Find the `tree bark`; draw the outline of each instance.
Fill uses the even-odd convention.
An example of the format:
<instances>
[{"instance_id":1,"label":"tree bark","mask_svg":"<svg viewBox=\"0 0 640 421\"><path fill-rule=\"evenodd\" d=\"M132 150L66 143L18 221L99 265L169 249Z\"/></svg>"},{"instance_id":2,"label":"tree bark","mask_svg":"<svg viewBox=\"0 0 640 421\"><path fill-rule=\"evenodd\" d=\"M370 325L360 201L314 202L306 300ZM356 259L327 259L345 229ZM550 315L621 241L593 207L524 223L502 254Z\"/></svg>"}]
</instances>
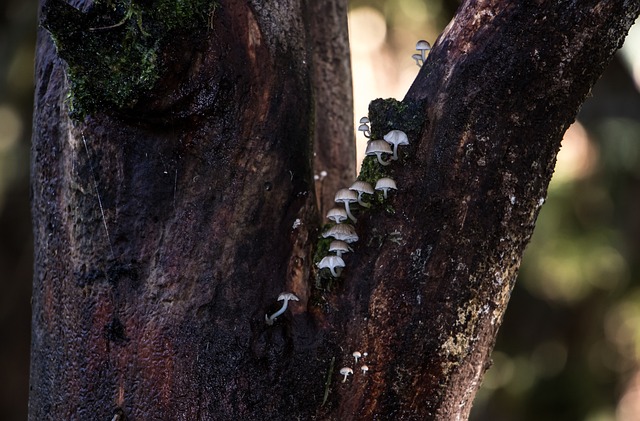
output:
<instances>
[{"instance_id":1,"label":"tree bark","mask_svg":"<svg viewBox=\"0 0 640 421\"><path fill-rule=\"evenodd\" d=\"M403 102L376 101L371 105L372 133L381 135L391 128L407 130L411 143L387 172L399 183L389 200L359 213L356 228L360 238L339 281L331 283L313 267L321 219L317 211L312 168L314 117L335 115L346 105L312 97L324 55L309 52L318 5L295 1L270 3L228 0L210 13L210 27L174 32L157 57L165 65L153 87L127 102L103 101L80 122L70 120L66 68L46 30L39 31L32 167L35 252L30 419L254 419L466 419L483 376L525 246L544 200L562 135L640 11L639 1L539 2L535 5L498 1L466 1L443 33ZM81 3L82 16L51 0L44 5L43 21L60 42L118 28ZM264 317L279 309L278 293L291 290L300 298L270 327ZM368 373L362 374L353 362L352 351L367 352ZM72 28L56 26L56 15L74 16ZM350 365L357 372L344 383L338 369ZM342 60L332 70L342 76L336 86L346 87ZM342 163L338 178L343 181L353 164ZM349 136L342 120L331 129ZM353 147L331 142L333 147L353 153Z\"/></svg>"}]
</instances>

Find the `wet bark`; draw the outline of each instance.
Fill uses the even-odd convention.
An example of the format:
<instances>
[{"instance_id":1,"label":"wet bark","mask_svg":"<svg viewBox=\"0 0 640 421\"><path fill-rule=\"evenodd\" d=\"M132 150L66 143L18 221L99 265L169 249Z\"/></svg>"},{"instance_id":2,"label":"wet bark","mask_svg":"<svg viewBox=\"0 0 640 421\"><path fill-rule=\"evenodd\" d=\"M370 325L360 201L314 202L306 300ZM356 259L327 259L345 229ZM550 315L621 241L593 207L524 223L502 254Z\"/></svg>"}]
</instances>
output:
<instances>
[{"instance_id":1,"label":"wet bark","mask_svg":"<svg viewBox=\"0 0 640 421\"><path fill-rule=\"evenodd\" d=\"M412 143L390 170L400 189L384 205L360 213L356 229L361 237L340 280L330 287L317 280L313 262L321 220L317 211L313 177L313 116L339 113L331 101L316 101L312 95L319 54L310 55L312 8L301 2L222 2L208 30L179 34L163 53L178 71L165 75L150 94L127 109L95 111L82 122L70 121L64 65L45 29L39 31L32 167L35 252L30 419L361 419L462 419L467 417L491 351L525 247L546 193L562 135L639 12L639 2L542 2L534 6L497 1L465 2L438 42L396 115L379 102L371 106L375 133L392 128L407 128ZM275 298L285 290L301 297L270 327L263 318L281 307ZM370 372L361 374L350 353L363 351ZM343 384L338 369L350 365L356 373ZM350 132L339 123L334 130Z\"/></svg>"}]
</instances>

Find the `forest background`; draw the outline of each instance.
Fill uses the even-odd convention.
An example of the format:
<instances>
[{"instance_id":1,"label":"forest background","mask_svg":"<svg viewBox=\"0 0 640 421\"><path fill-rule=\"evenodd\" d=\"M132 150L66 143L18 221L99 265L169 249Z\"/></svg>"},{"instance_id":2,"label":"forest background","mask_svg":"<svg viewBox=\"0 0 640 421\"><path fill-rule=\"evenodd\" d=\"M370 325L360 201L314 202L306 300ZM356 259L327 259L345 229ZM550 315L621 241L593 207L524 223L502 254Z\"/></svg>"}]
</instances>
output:
<instances>
[{"instance_id":1,"label":"forest background","mask_svg":"<svg viewBox=\"0 0 640 421\"><path fill-rule=\"evenodd\" d=\"M472 411L471 420L521 421L546 420L635 421L640 413L640 25L634 25L623 47L584 105L575 124L566 133L549 193L526 253L493 356L493 365L486 375ZM26 420L27 406L31 309L32 257L31 224L29 197L29 161L33 99L33 68L37 15L37 0L4 0L0 5L0 286L0 374L0 418L7 420ZM369 101L378 98L402 98L419 70L411 58L416 40L423 38L433 43L458 7L457 0L351 0L349 16L352 68L354 79L354 117L366 115ZM358 162L362 161L365 139L358 135Z\"/></svg>"}]
</instances>

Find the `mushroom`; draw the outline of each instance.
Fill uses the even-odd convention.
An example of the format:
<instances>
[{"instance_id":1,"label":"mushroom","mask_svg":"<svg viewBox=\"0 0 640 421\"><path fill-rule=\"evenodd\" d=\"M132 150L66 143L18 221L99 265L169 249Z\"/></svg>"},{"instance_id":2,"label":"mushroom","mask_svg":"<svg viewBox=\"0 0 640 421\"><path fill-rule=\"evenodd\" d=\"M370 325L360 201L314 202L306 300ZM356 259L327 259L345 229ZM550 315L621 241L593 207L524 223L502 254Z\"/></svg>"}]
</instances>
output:
<instances>
[{"instance_id":1,"label":"mushroom","mask_svg":"<svg viewBox=\"0 0 640 421\"><path fill-rule=\"evenodd\" d=\"M282 307L275 313L270 317L265 313L265 320L268 325L273 325L275 319L286 311L288 305L288 301L292 300L293 301L299 301L299 298L295 294L291 293L283 292L278 297L277 301L283 301Z\"/></svg>"},{"instance_id":2,"label":"mushroom","mask_svg":"<svg viewBox=\"0 0 640 421\"><path fill-rule=\"evenodd\" d=\"M345 242L341 240L335 240L330 243L329 248L329 252L335 252L338 257L341 257L343 253L346 253L350 251L353 251L351 247Z\"/></svg>"},{"instance_id":3,"label":"mushroom","mask_svg":"<svg viewBox=\"0 0 640 421\"><path fill-rule=\"evenodd\" d=\"M342 383L346 382L348 376L352 374L353 374L353 370L350 368L348 367L344 367L339 370L340 374L344 376Z\"/></svg>"},{"instance_id":4,"label":"mushroom","mask_svg":"<svg viewBox=\"0 0 640 421\"><path fill-rule=\"evenodd\" d=\"M366 124L360 124L358 128L358 131L364 132L363 133L366 138L370 138L370 129L368 125Z\"/></svg>"},{"instance_id":5,"label":"mushroom","mask_svg":"<svg viewBox=\"0 0 640 421\"><path fill-rule=\"evenodd\" d=\"M345 210L341 208L334 207L328 211L327 215L326 215L328 219L338 224L348 219L348 218L347 214Z\"/></svg>"},{"instance_id":6,"label":"mushroom","mask_svg":"<svg viewBox=\"0 0 640 421\"><path fill-rule=\"evenodd\" d=\"M336 278L339 277L339 273L335 269L336 267L341 268L345 267L345 263L343 259L339 256L333 255L329 255L324 257L317 265L319 269L329 268L331 272L332 276Z\"/></svg>"},{"instance_id":7,"label":"mushroom","mask_svg":"<svg viewBox=\"0 0 640 421\"><path fill-rule=\"evenodd\" d=\"M378 179L375 189L378 190L382 190L384 194L384 198L387 199L387 193L389 189L397 189L395 181L392 179L387 177L383 177L383 178Z\"/></svg>"},{"instance_id":8,"label":"mushroom","mask_svg":"<svg viewBox=\"0 0 640 421\"><path fill-rule=\"evenodd\" d=\"M421 54L414 54L410 57L416 61L416 65L419 67L422 67L422 58Z\"/></svg>"},{"instance_id":9,"label":"mushroom","mask_svg":"<svg viewBox=\"0 0 640 421\"><path fill-rule=\"evenodd\" d=\"M393 145L393 153L392 160L398 160L397 151L399 145L409 145L409 141L407 136L405 132L398 130L392 130L384 136L384 140L391 145Z\"/></svg>"},{"instance_id":10,"label":"mushroom","mask_svg":"<svg viewBox=\"0 0 640 421\"><path fill-rule=\"evenodd\" d=\"M392 154L393 152L390 146L386 141L382 140L373 140L368 142L366 150L366 155L376 155L377 159L380 164L385 166L389 165L390 161L383 161L381 157L382 153Z\"/></svg>"},{"instance_id":11,"label":"mushroom","mask_svg":"<svg viewBox=\"0 0 640 421\"><path fill-rule=\"evenodd\" d=\"M361 358L362 354L360 352L356 351L351 355L355 358L355 363L357 364L359 358Z\"/></svg>"},{"instance_id":12,"label":"mushroom","mask_svg":"<svg viewBox=\"0 0 640 421\"><path fill-rule=\"evenodd\" d=\"M370 121L367 116L363 116L359 121L360 124L369 124L370 122Z\"/></svg>"},{"instance_id":13,"label":"mushroom","mask_svg":"<svg viewBox=\"0 0 640 421\"><path fill-rule=\"evenodd\" d=\"M323 238L332 237L337 240L340 240L349 243L357 242L359 238L353 226L348 224L339 224L333 226L323 233L322 236Z\"/></svg>"},{"instance_id":14,"label":"mushroom","mask_svg":"<svg viewBox=\"0 0 640 421\"><path fill-rule=\"evenodd\" d=\"M416 45L416 50L420 52L423 63L426 59L426 56L427 52L431 50L431 45L425 40L419 40Z\"/></svg>"},{"instance_id":15,"label":"mushroom","mask_svg":"<svg viewBox=\"0 0 640 421\"><path fill-rule=\"evenodd\" d=\"M354 203L358 201L358 197L357 193L348 189L341 189L336 192L334 201L337 203L344 203L345 209L347 215L353 222L357 222L356 217L351 214L349 204Z\"/></svg>"},{"instance_id":16,"label":"mushroom","mask_svg":"<svg viewBox=\"0 0 640 421\"><path fill-rule=\"evenodd\" d=\"M355 181L349 189L358 193L358 197L357 198L358 204L367 208L371 205L362 201L362 193L373 194L375 189L368 183L363 181Z\"/></svg>"},{"instance_id":17,"label":"mushroom","mask_svg":"<svg viewBox=\"0 0 640 421\"><path fill-rule=\"evenodd\" d=\"M361 365L361 370L363 374L366 374L367 371L369 371L369 367L367 365L363 365L362 367Z\"/></svg>"}]
</instances>

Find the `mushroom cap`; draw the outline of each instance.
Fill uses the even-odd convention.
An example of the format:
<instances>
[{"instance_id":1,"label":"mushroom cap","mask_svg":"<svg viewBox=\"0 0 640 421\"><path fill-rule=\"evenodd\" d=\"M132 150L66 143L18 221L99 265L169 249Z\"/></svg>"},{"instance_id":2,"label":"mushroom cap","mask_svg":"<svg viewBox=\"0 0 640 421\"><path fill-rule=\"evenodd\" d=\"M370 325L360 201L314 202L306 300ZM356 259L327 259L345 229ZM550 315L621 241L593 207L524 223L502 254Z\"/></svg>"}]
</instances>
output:
<instances>
[{"instance_id":1,"label":"mushroom cap","mask_svg":"<svg viewBox=\"0 0 640 421\"><path fill-rule=\"evenodd\" d=\"M351 187L348 189L360 193L374 194L374 190L372 186L367 182L357 180L359 181L355 181Z\"/></svg>"},{"instance_id":2,"label":"mushroom cap","mask_svg":"<svg viewBox=\"0 0 640 421\"><path fill-rule=\"evenodd\" d=\"M351 247L345 242L341 240L335 240L330 243L329 247L329 251L332 252L339 251L343 252L347 252L352 251Z\"/></svg>"},{"instance_id":3,"label":"mushroom cap","mask_svg":"<svg viewBox=\"0 0 640 421\"><path fill-rule=\"evenodd\" d=\"M360 352L356 351L354 352L353 352L352 356L358 358L359 358L363 355Z\"/></svg>"},{"instance_id":4,"label":"mushroom cap","mask_svg":"<svg viewBox=\"0 0 640 421\"><path fill-rule=\"evenodd\" d=\"M299 301L299 299L295 294L286 292L284 292L279 295L277 300L280 301L286 300Z\"/></svg>"},{"instance_id":5,"label":"mushroom cap","mask_svg":"<svg viewBox=\"0 0 640 421\"><path fill-rule=\"evenodd\" d=\"M376 155L382 153L392 154L393 152L390 146L386 141L382 140L373 140L368 142L366 149L366 155Z\"/></svg>"},{"instance_id":6,"label":"mushroom cap","mask_svg":"<svg viewBox=\"0 0 640 421\"><path fill-rule=\"evenodd\" d=\"M343 203L347 202L352 203L357 202L358 198L357 193L351 190L344 188L339 190L338 190L335 195L335 202L339 203Z\"/></svg>"},{"instance_id":7,"label":"mushroom cap","mask_svg":"<svg viewBox=\"0 0 640 421\"><path fill-rule=\"evenodd\" d=\"M332 237L337 240L341 240L347 243L352 243L358 241L359 238L353 226L349 224L337 224L330 228L322 234L322 238Z\"/></svg>"},{"instance_id":8,"label":"mushroom cap","mask_svg":"<svg viewBox=\"0 0 640 421\"><path fill-rule=\"evenodd\" d=\"M398 190L395 182L392 178L384 177L377 180L375 189L378 190L389 189L389 188Z\"/></svg>"},{"instance_id":9,"label":"mushroom cap","mask_svg":"<svg viewBox=\"0 0 640 421\"><path fill-rule=\"evenodd\" d=\"M421 51L427 51L431 49L431 47L430 43L425 40L419 40L416 44L416 50Z\"/></svg>"},{"instance_id":10,"label":"mushroom cap","mask_svg":"<svg viewBox=\"0 0 640 421\"><path fill-rule=\"evenodd\" d=\"M341 257L333 255L329 255L324 257L323 258L317 265L319 269L328 268L343 267L347 266L346 265L344 261Z\"/></svg>"},{"instance_id":11,"label":"mushroom cap","mask_svg":"<svg viewBox=\"0 0 640 421\"><path fill-rule=\"evenodd\" d=\"M362 365L364 366L361 366L361 369L363 373L366 373L369 369L370 368L366 365Z\"/></svg>"},{"instance_id":12,"label":"mushroom cap","mask_svg":"<svg viewBox=\"0 0 640 421\"><path fill-rule=\"evenodd\" d=\"M348 218L346 211L342 208L340 208L334 207L328 211L326 215L327 219L331 220L338 224L344 221Z\"/></svg>"},{"instance_id":13,"label":"mushroom cap","mask_svg":"<svg viewBox=\"0 0 640 421\"><path fill-rule=\"evenodd\" d=\"M365 116L363 117L359 120L360 125L361 124L369 124L370 122L370 121L367 116Z\"/></svg>"},{"instance_id":14,"label":"mushroom cap","mask_svg":"<svg viewBox=\"0 0 640 421\"><path fill-rule=\"evenodd\" d=\"M410 57L412 57L412 59L417 60L422 60L422 58L421 54L414 54Z\"/></svg>"},{"instance_id":15,"label":"mushroom cap","mask_svg":"<svg viewBox=\"0 0 640 421\"><path fill-rule=\"evenodd\" d=\"M362 132L368 131L370 130L369 126L366 124L361 124L360 126L359 124L358 131L364 131Z\"/></svg>"},{"instance_id":16,"label":"mushroom cap","mask_svg":"<svg viewBox=\"0 0 640 421\"><path fill-rule=\"evenodd\" d=\"M341 368L339 372L340 372L341 375L348 375L353 374L353 370L351 368L347 367L342 367L344 368Z\"/></svg>"},{"instance_id":17,"label":"mushroom cap","mask_svg":"<svg viewBox=\"0 0 640 421\"><path fill-rule=\"evenodd\" d=\"M384 140L390 144L395 145L409 145L409 141L407 136L405 132L398 130L392 130L385 135L384 136Z\"/></svg>"}]
</instances>

